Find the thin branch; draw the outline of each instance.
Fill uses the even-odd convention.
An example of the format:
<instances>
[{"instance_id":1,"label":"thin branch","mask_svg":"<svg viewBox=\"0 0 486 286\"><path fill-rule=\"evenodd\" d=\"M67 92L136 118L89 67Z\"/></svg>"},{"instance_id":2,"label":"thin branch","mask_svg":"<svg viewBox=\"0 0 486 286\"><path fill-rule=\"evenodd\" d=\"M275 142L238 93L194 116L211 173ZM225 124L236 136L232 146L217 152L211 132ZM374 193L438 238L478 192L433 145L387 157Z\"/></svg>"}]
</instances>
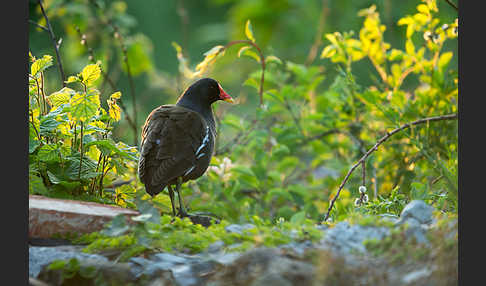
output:
<instances>
[{"instance_id":1,"label":"thin branch","mask_svg":"<svg viewBox=\"0 0 486 286\"><path fill-rule=\"evenodd\" d=\"M444 0L457 11L458 11L458 7L453 3L449 0Z\"/></svg>"},{"instance_id":2,"label":"thin branch","mask_svg":"<svg viewBox=\"0 0 486 286\"><path fill-rule=\"evenodd\" d=\"M377 141L374 146L365 153L358 161L358 162L353 165L346 175L344 179L340 185L338 190L331 202L326 215L324 219L324 223L328 219L335 202L339 196L339 195L345 184L354 170L368 158L373 152L377 150L380 145L393 135L412 126L430 122L435 121L450 120L454 120L458 118L457 114L450 114L448 115L438 116L426 118L414 121L410 123L407 123L389 132L384 136Z\"/></svg>"},{"instance_id":3,"label":"thin branch","mask_svg":"<svg viewBox=\"0 0 486 286\"><path fill-rule=\"evenodd\" d=\"M243 43L249 44L256 48L259 54L262 68L262 73L261 77L259 90L260 102L260 108L263 104L263 90L264 80L265 62L265 58L259 46L252 41L248 40L236 40L230 42L224 46L224 49L226 49L233 45Z\"/></svg>"},{"instance_id":4,"label":"thin branch","mask_svg":"<svg viewBox=\"0 0 486 286\"><path fill-rule=\"evenodd\" d=\"M29 19L28 22L32 24L45 31L49 32L48 28L46 28L46 27L39 24L34 21Z\"/></svg>"},{"instance_id":5,"label":"thin branch","mask_svg":"<svg viewBox=\"0 0 486 286\"><path fill-rule=\"evenodd\" d=\"M64 88L66 85L65 80L65 76L64 71L62 65L61 58L59 52L59 45L56 41L55 36L48 18L46 14L42 4L42 0L38 0L42 13L46 21L47 28L53 44L55 51L57 59L57 62L60 73L62 84Z\"/></svg>"}]
</instances>

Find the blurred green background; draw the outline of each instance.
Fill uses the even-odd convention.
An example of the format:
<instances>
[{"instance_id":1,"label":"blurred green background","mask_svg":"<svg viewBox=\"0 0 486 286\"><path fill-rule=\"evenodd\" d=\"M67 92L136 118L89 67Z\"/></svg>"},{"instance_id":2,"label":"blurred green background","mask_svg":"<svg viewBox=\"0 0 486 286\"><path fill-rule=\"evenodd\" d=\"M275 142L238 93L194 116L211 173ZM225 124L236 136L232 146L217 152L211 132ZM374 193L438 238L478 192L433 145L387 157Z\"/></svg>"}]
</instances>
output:
<instances>
[{"instance_id":1,"label":"blurred green background","mask_svg":"<svg viewBox=\"0 0 486 286\"><path fill-rule=\"evenodd\" d=\"M255 36L265 55L273 54L281 59L299 63L308 63L314 55L313 63L328 61L319 58L322 48L329 43L323 35L337 31L359 31L363 18L357 16L358 11L374 4L379 12L382 24L386 25L385 38L392 46L403 46L405 42L405 26L397 26L397 21L406 14L413 14L419 1L402 1L380 0L373 1L329 0L314 1L286 0L210 0L200 1L174 0L158 1L154 0L100 1L69 1L49 0L43 2L56 37L62 39L60 50L66 77L80 71L89 61L87 49L80 42L81 38L75 31L76 26L85 34L97 60L101 60L117 88L122 92L125 105L131 110L130 88L126 73L122 72L120 45L114 37L106 36L113 34L113 29L96 21L105 15L112 16L113 21L119 28L129 51L129 58L136 59L132 69L138 108L137 123L141 126L147 114L154 108L162 104L172 103L185 88L177 79L179 63L172 42L180 44L191 68L204 59L204 53L216 45L223 45L232 40L245 39L244 30L246 20L251 20ZM231 108L231 112L245 114L256 107L258 99L255 90L243 85L249 74L258 65L252 60L245 57L235 60L238 47L226 51L227 56L219 60L211 75L222 83L223 87L234 97L248 98L247 103ZM48 33L30 23L29 30L29 47L34 56L46 54L55 55ZM378 76L368 61L360 61L353 66L353 72L358 83L366 85ZM444 1L438 1L441 22L453 22L458 13ZM47 93L57 90L60 84L58 68L47 70ZM122 120L114 132L114 136L127 142L132 142L134 135L126 131L126 121ZM29 19L33 22L45 24L36 1L30 0ZM457 66L457 42L447 42L444 48L454 52L453 64ZM325 70L326 77L322 85L329 85L334 77L335 69ZM110 95L102 89L102 103ZM310 49L317 40L318 44L313 56ZM404 90L412 79L413 74L404 84ZM228 106L218 106L224 110Z\"/></svg>"}]
</instances>

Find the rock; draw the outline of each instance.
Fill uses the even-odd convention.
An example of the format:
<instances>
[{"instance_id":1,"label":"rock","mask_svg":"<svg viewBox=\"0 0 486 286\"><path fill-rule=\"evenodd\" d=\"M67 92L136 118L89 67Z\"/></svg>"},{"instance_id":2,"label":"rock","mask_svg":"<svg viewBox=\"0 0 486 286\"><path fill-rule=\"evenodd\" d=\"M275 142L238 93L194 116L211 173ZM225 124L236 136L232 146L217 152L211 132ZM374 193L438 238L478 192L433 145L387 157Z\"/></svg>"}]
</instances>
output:
<instances>
[{"instance_id":1,"label":"rock","mask_svg":"<svg viewBox=\"0 0 486 286\"><path fill-rule=\"evenodd\" d=\"M363 243L365 240L374 239L380 240L389 234L390 230L385 227L364 226L358 225L351 225L347 222L340 222L334 227L326 231L324 238L320 242L321 247L327 248L328 247L336 251L346 254L356 251L364 253L366 249Z\"/></svg>"},{"instance_id":2,"label":"rock","mask_svg":"<svg viewBox=\"0 0 486 286\"><path fill-rule=\"evenodd\" d=\"M141 276L143 277L136 277L130 270L130 265L127 263L117 263L109 261L105 261L96 259L78 259L79 265L78 271L66 277L63 273L63 269L58 269L54 270L44 267L39 274L39 280L48 281L50 285L97 285L101 284L106 285L135 285L146 284L151 277ZM175 285L175 282L169 280L165 285ZM170 271L166 271L165 276L170 278Z\"/></svg>"},{"instance_id":3,"label":"rock","mask_svg":"<svg viewBox=\"0 0 486 286\"><path fill-rule=\"evenodd\" d=\"M54 234L85 233L101 230L104 226L104 224L110 221L117 215L122 214L129 216L140 215L137 211L119 207L91 202L48 198L43 196L29 195L29 238L51 238Z\"/></svg>"},{"instance_id":4,"label":"rock","mask_svg":"<svg viewBox=\"0 0 486 286\"><path fill-rule=\"evenodd\" d=\"M407 274L402 277L402 282L406 285L417 285L418 281L422 279L426 278L430 276L431 272L432 271L427 268L425 268L411 272Z\"/></svg>"},{"instance_id":5,"label":"rock","mask_svg":"<svg viewBox=\"0 0 486 286\"><path fill-rule=\"evenodd\" d=\"M241 225L237 224L232 224L225 227L225 230L230 233L234 233L243 234L243 231L249 229L256 227L252 224L248 224L250 223Z\"/></svg>"},{"instance_id":6,"label":"rock","mask_svg":"<svg viewBox=\"0 0 486 286\"><path fill-rule=\"evenodd\" d=\"M406 224L408 225L407 229L405 231L405 235L408 239L412 237L415 238L416 241L421 244L429 245L429 242L426 236L427 228L420 224L417 220L413 218L410 218L406 220Z\"/></svg>"},{"instance_id":7,"label":"rock","mask_svg":"<svg viewBox=\"0 0 486 286\"><path fill-rule=\"evenodd\" d=\"M80 252L78 247L29 247L29 277L37 277L43 267L46 266L55 260L67 260L72 258L76 258L80 260L87 259L91 259L97 261L108 261L108 259L103 256L95 254L89 254Z\"/></svg>"},{"instance_id":8,"label":"rock","mask_svg":"<svg viewBox=\"0 0 486 286\"><path fill-rule=\"evenodd\" d=\"M292 259L284 256L278 249L272 248L257 248L244 253L230 264L211 275L208 279L206 285L218 286L219 285L308 285L312 285L312 281L314 268L310 263Z\"/></svg>"},{"instance_id":9,"label":"rock","mask_svg":"<svg viewBox=\"0 0 486 286\"><path fill-rule=\"evenodd\" d=\"M413 200L405 206L400 215L400 220L396 224L401 224L407 220L411 218L415 219L421 224L431 224L433 221L433 207L427 204L421 200Z\"/></svg>"}]
</instances>

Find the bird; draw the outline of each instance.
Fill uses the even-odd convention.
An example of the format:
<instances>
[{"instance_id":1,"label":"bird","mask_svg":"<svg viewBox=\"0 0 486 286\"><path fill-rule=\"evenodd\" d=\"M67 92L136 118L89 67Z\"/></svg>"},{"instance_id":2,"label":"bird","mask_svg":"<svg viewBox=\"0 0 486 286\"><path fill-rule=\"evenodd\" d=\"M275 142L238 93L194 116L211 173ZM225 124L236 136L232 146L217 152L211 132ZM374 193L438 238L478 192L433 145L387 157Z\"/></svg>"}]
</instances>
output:
<instances>
[{"instance_id":1,"label":"bird","mask_svg":"<svg viewBox=\"0 0 486 286\"><path fill-rule=\"evenodd\" d=\"M141 132L140 155L138 165L138 173L140 181L144 184L147 193L154 197L167 187L171 203L173 216L185 217L189 215L185 210L180 191L182 183L199 178L204 174L208 167L213 154L216 131L215 121L211 104L220 100L234 104L233 98L227 94L218 82L211 78L204 78L196 81L192 84L180 95L175 104L162 105L152 110L146 119ZM179 212L177 215L174 203L174 192L178 194L179 206Z\"/></svg>"}]
</instances>

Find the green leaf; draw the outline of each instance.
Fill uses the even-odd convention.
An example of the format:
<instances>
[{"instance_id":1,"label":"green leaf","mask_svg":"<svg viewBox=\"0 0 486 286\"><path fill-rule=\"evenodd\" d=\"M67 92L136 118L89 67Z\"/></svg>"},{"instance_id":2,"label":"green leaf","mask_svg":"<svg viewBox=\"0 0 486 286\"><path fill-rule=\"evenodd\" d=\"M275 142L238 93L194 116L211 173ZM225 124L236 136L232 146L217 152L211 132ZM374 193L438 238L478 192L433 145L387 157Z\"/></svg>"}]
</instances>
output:
<instances>
[{"instance_id":1,"label":"green leaf","mask_svg":"<svg viewBox=\"0 0 486 286\"><path fill-rule=\"evenodd\" d=\"M38 140L34 139L31 137L29 137L29 154L32 154L37 148L40 144L40 142Z\"/></svg>"},{"instance_id":2,"label":"green leaf","mask_svg":"<svg viewBox=\"0 0 486 286\"><path fill-rule=\"evenodd\" d=\"M39 127L41 135L46 135L57 128L57 126L63 123L58 121L52 116L46 116L41 118Z\"/></svg>"},{"instance_id":3,"label":"green leaf","mask_svg":"<svg viewBox=\"0 0 486 286\"><path fill-rule=\"evenodd\" d=\"M253 42L255 42L256 41L253 34L252 26L250 20L247 20L245 27L245 34L247 38Z\"/></svg>"},{"instance_id":4,"label":"green leaf","mask_svg":"<svg viewBox=\"0 0 486 286\"><path fill-rule=\"evenodd\" d=\"M71 99L71 105L72 109L71 113L73 117L77 120L82 121L86 121L90 119L98 113L98 108L99 106L96 101L93 97L98 97L98 103L99 99L98 95L89 96L85 93L76 93Z\"/></svg>"},{"instance_id":5,"label":"green leaf","mask_svg":"<svg viewBox=\"0 0 486 286\"><path fill-rule=\"evenodd\" d=\"M305 211L301 211L296 213L290 218L290 222L293 223L300 223L304 222L306 218L305 215Z\"/></svg>"},{"instance_id":6,"label":"green leaf","mask_svg":"<svg viewBox=\"0 0 486 286\"><path fill-rule=\"evenodd\" d=\"M277 57L273 55L270 55L266 57L265 60L266 63L274 62L277 63L282 64L282 61Z\"/></svg>"},{"instance_id":7,"label":"green leaf","mask_svg":"<svg viewBox=\"0 0 486 286\"><path fill-rule=\"evenodd\" d=\"M49 162L55 161L55 162L59 161L59 152L58 148L56 144L46 144L41 147L38 152L38 158L40 161Z\"/></svg>"}]
</instances>

